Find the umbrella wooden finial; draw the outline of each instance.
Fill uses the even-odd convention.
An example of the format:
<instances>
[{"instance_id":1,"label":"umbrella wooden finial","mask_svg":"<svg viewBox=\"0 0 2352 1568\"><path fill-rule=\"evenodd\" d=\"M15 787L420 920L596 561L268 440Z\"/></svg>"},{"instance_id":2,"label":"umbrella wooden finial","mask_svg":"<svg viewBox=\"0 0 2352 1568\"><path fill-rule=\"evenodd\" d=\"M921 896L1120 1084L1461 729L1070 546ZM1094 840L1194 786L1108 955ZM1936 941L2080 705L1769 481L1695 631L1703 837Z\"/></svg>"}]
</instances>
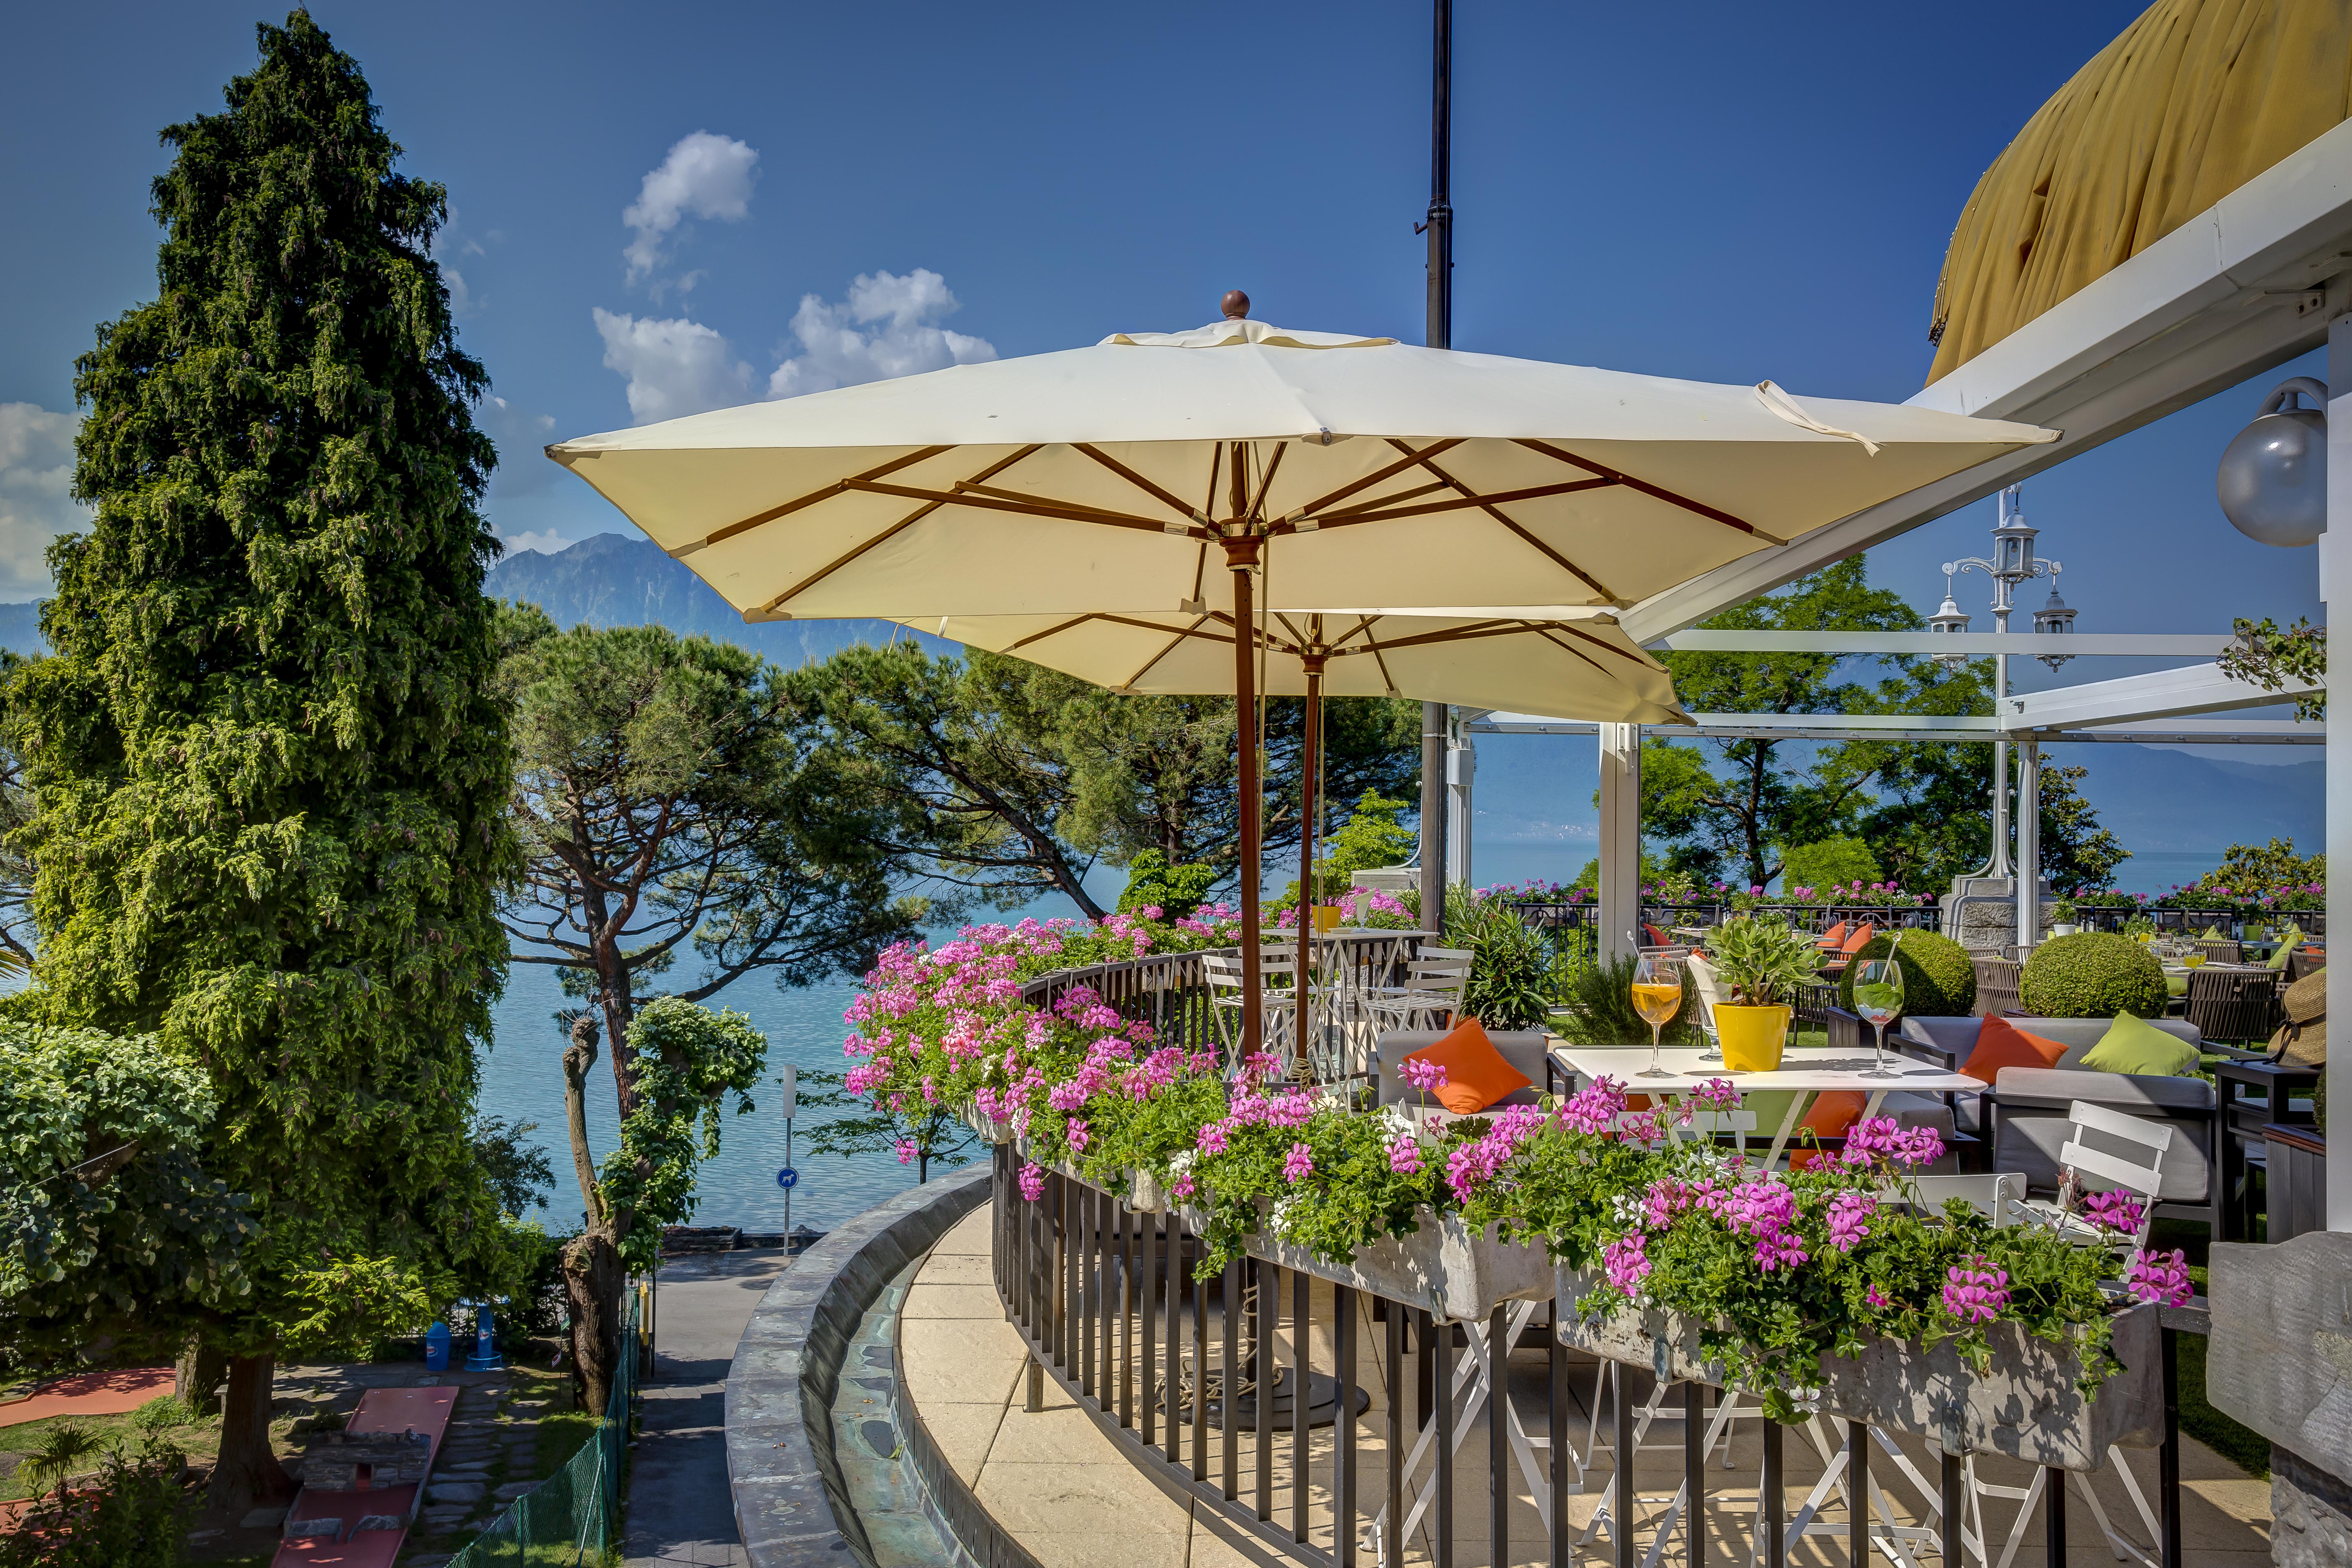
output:
<instances>
[{"instance_id":1,"label":"umbrella wooden finial","mask_svg":"<svg viewBox=\"0 0 2352 1568\"><path fill-rule=\"evenodd\" d=\"M1227 319L1247 319L1251 302L1246 293L1239 289L1226 291L1221 303L1223 314Z\"/></svg>"}]
</instances>

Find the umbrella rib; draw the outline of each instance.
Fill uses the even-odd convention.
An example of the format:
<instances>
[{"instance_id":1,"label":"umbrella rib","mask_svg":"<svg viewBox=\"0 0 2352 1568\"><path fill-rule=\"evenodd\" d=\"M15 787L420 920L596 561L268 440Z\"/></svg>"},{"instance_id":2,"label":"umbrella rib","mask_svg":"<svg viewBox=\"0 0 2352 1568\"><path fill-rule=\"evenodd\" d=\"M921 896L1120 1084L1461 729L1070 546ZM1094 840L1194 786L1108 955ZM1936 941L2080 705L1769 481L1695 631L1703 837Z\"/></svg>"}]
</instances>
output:
<instances>
[{"instance_id":1,"label":"umbrella rib","mask_svg":"<svg viewBox=\"0 0 2352 1568\"><path fill-rule=\"evenodd\" d=\"M1632 658L1639 662L1646 662L1638 651L1621 648L1571 626L1557 622L1541 622L1537 624L1588 642L1622 658Z\"/></svg>"},{"instance_id":2,"label":"umbrella rib","mask_svg":"<svg viewBox=\"0 0 2352 1568\"><path fill-rule=\"evenodd\" d=\"M1365 650L1371 654L1381 675L1385 689L1394 696L1398 691L1397 683L1386 662L1382 647L1370 629L1373 621L1369 619L1364 623Z\"/></svg>"},{"instance_id":3,"label":"umbrella rib","mask_svg":"<svg viewBox=\"0 0 2352 1568\"><path fill-rule=\"evenodd\" d=\"M914 510L888 528L860 543L761 606L762 613L770 613L936 510L940 503L929 502ZM976 480L985 480L1041 449L1039 445L1030 444L984 468L974 476Z\"/></svg>"},{"instance_id":4,"label":"umbrella rib","mask_svg":"<svg viewBox=\"0 0 2352 1568\"><path fill-rule=\"evenodd\" d=\"M896 471L952 449L946 446L931 446L898 458L845 479L840 480L717 530L698 541L668 552L675 557L694 552L842 493L864 481L879 479ZM1025 449L1023 455L1037 449L1033 447Z\"/></svg>"},{"instance_id":5,"label":"umbrella rib","mask_svg":"<svg viewBox=\"0 0 2352 1568\"><path fill-rule=\"evenodd\" d=\"M1224 454L1223 442L1212 443L1212 465L1208 479L1208 496L1200 510L1204 514L1213 514L1215 505L1221 466Z\"/></svg>"},{"instance_id":6,"label":"umbrella rib","mask_svg":"<svg viewBox=\"0 0 2352 1568\"><path fill-rule=\"evenodd\" d=\"M1052 498L968 481L957 481L952 488L961 494L978 494L1032 506L1066 507L1074 511L1087 514L1091 519L1119 521L1128 524L1147 521L1129 514L1105 509L1087 507L1078 503L1057 501ZM1181 524L1155 524L1165 531L1190 534L1192 530Z\"/></svg>"},{"instance_id":7,"label":"umbrella rib","mask_svg":"<svg viewBox=\"0 0 2352 1568\"><path fill-rule=\"evenodd\" d=\"M1284 521L1294 521L1317 514L1334 503L1421 463L1426 458L1437 456L1461 444L1465 438L1453 437L1437 441L1431 446L1328 492L1290 512ZM1375 501L1370 505L1388 504Z\"/></svg>"},{"instance_id":8,"label":"umbrella rib","mask_svg":"<svg viewBox=\"0 0 2352 1568\"><path fill-rule=\"evenodd\" d=\"M1617 479L1601 478L1485 494L1463 491L1457 499L1415 506L1340 512L1318 520L1319 526L1327 529L1360 523L1397 520L1518 500L1539 499L1615 485ZM1459 488L1434 484L1430 489Z\"/></svg>"},{"instance_id":9,"label":"umbrella rib","mask_svg":"<svg viewBox=\"0 0 2352 1568\"><path fill-rule=\"evenodd\" d=\"M959 506L1159 532L1164 531L1161 522L1114 512L1101 511L1041 500L1013 500L964 488L944 492L871 480L855 479L843 482L845 488L929 502L936 506Z\"/></svg>"},{"instance_id":10,"label":"umbrella rib","mask_svg":"<svg viewBox=\"0 0 2352 1568\"><path fill-rule=\"evenodd\" d=\"M1289 654L1299 654L1303 651L1300 647L1286 642L1272 636L1263 628L1255 628L1254 646L1260 644ZM1209 611L1202 617L1230 628L1234 624L1230 612ZM1224 641L1230 646L1234 638L1230 636L1215 639Z\"/></svg>"},{"instance_id":11,"label":"umbrella rib","mask_svg":"<svg viewBox=\"0 0 2352 1568\"><path fill-rule=\"evenodd\" d=\"M1192 626L1176 631L1160 649L1132 673L1124 685L1117 689L1129 690L1154 668L1183 643L1187 637L1198 635L1197 628L1206 616L1195 618ZM1208 638L1213 641L1223 639Z\"/></svg>"},{"instance_id":12,"label":"umbrella rib","mask_svg":"<svg viewBox=\"0 0 2352 1568\"><path fill-rule=\"evenodd\" d=\"M1621 597L1493 505L1487 504L1482 507L1488 516L1583 584L1593 593L1613 604L1622 602ZM1433 463L1424 460L1423 465L1431 473L1466 496L1475 493ZM1391 444L1402 448L1403 443L1391 438Z\"/></svg>"},{"instance_id":13,"label":"umbrella rib","mask_svg":"<svg viewBox=\"0 0 2352 1568\"><path fill-rule=\"evenodd\" d=\"M1530 626L1538 636L1588 664L1595 672L1613 679L1601 666L1580 650L1560 640L1554 633L1555 628L1549 625L1542 623L1532 623Z\"/></svg>"},{"instance_id":14,"label":"umbrella rib","mask_svg":"<svg viewBox=\"0 0 2352 1568\"><path fill-rule=\"evenodd\" d=\"M1323 513L1314 519L1318 526L1336 526L1343 521L1355 519L1450 487L1441 482L1431 482L1391 494L1381 499ZM1285 521L1302 521L1302 512L1293 512L1285 518Z\"/></svg>"},{"instance_id":15,"label":"umbrella rib","mask_svg":"<svg viewBox=\"0 0 2352 1568\"><path fill-rule=\"evenodd\" d=\"M1765 540L1776 545L1786 544L1788 541L1769 533L1742 519L1544 441L1529 438L1516 438L1517 445L1599 474L1622 485L1689 511Z\"/></svg>"},{"instance_id":16,"label":"umbrella rib","mask_svg":"<svg viewBox=\"0 0 2352 1568\"><path fill-rule=\"evenodd\" d=\"M1191 507L1172 493L1089 443L1074 443L1075 449L1112 471L1182 515L1205 526L1213 526L1213 521L1203 510Z\"/></svg>"},{"instance_id":17,"label":"umbrella rib","mask_svg":"<svg viewBox=\"0 0 2352 1568\"><path fill-rule=\"evenodd\" d=\"M1055 626L1021 638L1009 645L1003 651L1013 653L1022 648L1097 619L1097 616L1091 613L1075 616Z\"/></svg>"},{"instance_id":18,"label":"umbrella rib","mask_svg":"<svg viewBox=\"0 0 2352 1568\"><path fill-rule=\"evenodd\" d=\"M1256 493L1244 515L1244 525L1260 518L1268 491L1288 447L1288 443L1277 443L1260 479Z\"/></svg>"}]
</instances>

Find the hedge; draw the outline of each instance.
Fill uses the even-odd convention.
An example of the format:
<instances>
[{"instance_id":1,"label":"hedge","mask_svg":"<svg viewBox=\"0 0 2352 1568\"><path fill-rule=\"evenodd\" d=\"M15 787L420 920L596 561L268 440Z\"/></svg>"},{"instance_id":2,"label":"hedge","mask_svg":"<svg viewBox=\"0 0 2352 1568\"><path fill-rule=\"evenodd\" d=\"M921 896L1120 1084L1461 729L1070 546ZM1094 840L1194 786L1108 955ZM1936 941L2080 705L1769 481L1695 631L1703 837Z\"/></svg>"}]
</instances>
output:
<instances>
[{"instance_id":1,"label":"hedge","mask_svg":"<svg viewBox=\"0 0 2352 1568\"><path fill-rule=\"evenodd\" d=\"M1893 950L1904 980L1904 1014L1915 1016L1968 1016L1974 1009L1977 988L1974 964L1967 950L1957 942L1931 932L1917 931L1902 933L1899 947L1890 933L1876 934L1855 953L1839 981L1839 1005L1851 1012L1855 966L1867 960L1885 958Z\"/></svg>"},{"instance_id":2,"label":"hedge","mask_svg":"<svg viewBox=\"0 0 2352 1568\"><path fill-rule=\"evenodd\" d=\"M2022 969L2021 1000L2028 1014L2051 1017L2111 1017L2125 1012L2149 1018L2162 1016L2168 999L2165 977L2159 961L2143 945L2118 934L2090 932L2053 939L2035 949Z\"/></svg>"}]
</instances>

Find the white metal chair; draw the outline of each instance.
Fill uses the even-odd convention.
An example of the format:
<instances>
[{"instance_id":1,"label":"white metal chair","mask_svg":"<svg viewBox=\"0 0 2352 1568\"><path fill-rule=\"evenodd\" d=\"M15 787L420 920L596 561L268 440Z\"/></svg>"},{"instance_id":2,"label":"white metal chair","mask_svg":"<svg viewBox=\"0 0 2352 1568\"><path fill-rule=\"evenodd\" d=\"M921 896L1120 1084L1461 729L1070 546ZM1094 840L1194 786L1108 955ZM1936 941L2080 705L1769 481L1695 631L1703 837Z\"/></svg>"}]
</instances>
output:
<instances>
[{"instance_id":1,"label":"white metal chair","mask_svg":"<svg viewBox=\"0 0 2352 1568\"><path fill-rule=\"evenodd\" d=\"M1264 1048L1287 1058L1291 1055L1297 1005L1297 953L1295 948L1263 948L1260 956L1260 997ZM1213 995L1220 1037L1231 1064L1241 1045L1240 1015L1244 1005L1243 964L1237 956L1204 952L1202 956L1203 973Z\"/></svg>"},{"instance_id":2,"label":"white metal chair","mask_svg":"<svg viewBox=\"0 0 2352 1568\"><path fill-rule=\"evenodd\" d=\"M1381 1026L1384 1029L1448 1028L1460 1010L1471 968L1471 959L1446 953L1437 958L1423 956L1407 961L1402 985L1369 987L1361 999Z\"/></svg>"},{"instance_id":3,"label":"white metal chair","mask_svg":"<svg viewBox=\"0 0 2352 1568\"><path fill-rule=\"evenodd\" d=\"M1966 1196L1981 1209L1985 1200L1956 1184L1994 1182L2004 1184L1992 1200L2000 1205L1996 1224L2034 1224L2047 1226L2074 1245L2132 1250L2146 1246L2160 1185L2162 1159L2174 1130L2080 1100L2070 1104L2068 1134L2060 1152L2062 1181L2070 1174L2096 1184L2087 1190L2126 1190L2140 1200L2141 1220L2136 1233L2121 1242L2058 1202L2027 1197L2007 1186L2023 1187L2023 1175L2012 1173L1995 1177L1920 1177L1910 1180L1925 1200L1936 1183L1953 1196ZM1969 1530L1978 1561L1988 1568L2011 1568L2026 1536L2031 1518L2048 1483L2049 1470L2038 1468L2026 1487L2000 1486L1979 1479L1972 1456L1965 1468ZM2123 1535L2109 1518L2085 1474L2073 1477L2116 1559L2158 1568L2159 1520L2117 1447L2110 1447L2106 1457L2139 1514L2151 1545L2145 1548ZM1996 1563L1983 1521L1982 1501L1989 1498L2016 1502L2019 1510Z\"/></svg>"}]
</instances>

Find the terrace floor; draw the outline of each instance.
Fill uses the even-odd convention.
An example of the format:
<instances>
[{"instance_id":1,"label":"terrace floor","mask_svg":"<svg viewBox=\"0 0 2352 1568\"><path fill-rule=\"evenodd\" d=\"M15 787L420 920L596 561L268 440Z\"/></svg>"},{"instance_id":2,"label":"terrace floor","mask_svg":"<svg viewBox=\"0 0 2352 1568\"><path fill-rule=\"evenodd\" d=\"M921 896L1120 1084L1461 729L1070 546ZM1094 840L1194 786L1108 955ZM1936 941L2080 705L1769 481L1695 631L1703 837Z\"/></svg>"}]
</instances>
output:
<instances>
[{"instance_id":1,"label":"terrace floor","mask_svg":"<svg viewBox=\"0 0 2352 1568\"><path fill-rule=\"evenodd\" d=\"M944 1458L991 1516L1045 1568L1211 1568L1294 1560L1208 1504L1171 1497L1049 1378L1042 1412L1024 1410L1024 1345L1004 1318L990 1279L990 1210L985 1205L944 1237L913 1279L899 1324L903 1387ZM2182 1439L2183 1541L2189 1561L2209 1568L2251 1568L2269 1563L2270 1489L2192 1439ZM1748 1563L1762 1453L1759 1422L1736 1418L1730 1446L1710 1459L1705 1529L1707 1562ZM1570 1521L1581 1533L1611 1494L1610 1410L1598 1363L1583 1363L1571 1373L1579 1406L1571 1440L1585 1461L1581 1489L1568 1500ZM1456 1458L1455 1563L1461 1568L1489 1566L1484 1415L1466 1422ZM1679 1422L1654 1427L1638 1452L1636 1547L1645 1554L1682 1476ZM1384 1495L1386 1392L1376 1355L1358 1361L1371 1404L1358 1426L1359 1485L1368 1500ZM1785 1435L1786 1514L1793 1519L1823 1474L1823 1456L1807 1428ZM1870 1468L1885 1501L1880 1516L1911 1527L1931 1522L1923 1494L1882 1451ZM1329 1552L1332 1431L1309 1436L1310 1542ZM1526 1481L1517 1472L1508 1529L1512 1563L1544 1563L1546 1530ZM1513 1357L1512 1400L1534 1436L1543 1434L1544 1354L1527 1349ZM1819 1518L1832 1534L1801 1542L1791 1563L1844 1564L1845 1509L1833 1487ZM2145 1551L2149 1537L2124 1485L2110 1468L2091 1479L2109 1520ZM2078 1489L2066 1510L2071 1558L2084 1563L2114 1559ZM1998 1565L2017 1522L2017 1503L1987 1499L1982 1516ZM1289 1434L1276 1435L1273 1518L1289 1519ZM2030 1468L1997 1458L1979 1462L1979 1478L1989 1485L2023 1487ZM2019 1568L2042 1562L2043 1527L2037 1504L2013 1560ZM2126 1454L2142 1492L2154 1500L2157 1455L2153 1450ZM1901 1438L1904 1454L1931 1487L1937 1472L1925 1443ZM1600 1564L1612 1559L1605 1526L1580 1549L1580 1561ZM1241 1498L1252 1494L1252 1441L1238 1455ZM1331 1367L1331 1347L1318 1334L1309 1350L1318 1368ZM1597 1452L1587 1433L1597 1393L1602 1415ZM1426 1536L1408 1543L1407 1562L1429 1562ZM1211 1476L1222 1463L1221 1434L1211 1432ZM1318 1284L1318 1321L1328 1322L1328 1288ZM1366 1321L1358 1343L1378 1345L1380 1331ZM1680 1526L1675 1527L1670 1560L1683 1561ZM1645 1398L1647 1378L1635 1378L1634 1398ZM1936 1548L1921 1541L1912 1550L1932 1559ZM1375 1560L1368 1542L1357 1561ZM1841 1439L1822 1423L1823 1441Z\"/></svg>"}]
</instances>

